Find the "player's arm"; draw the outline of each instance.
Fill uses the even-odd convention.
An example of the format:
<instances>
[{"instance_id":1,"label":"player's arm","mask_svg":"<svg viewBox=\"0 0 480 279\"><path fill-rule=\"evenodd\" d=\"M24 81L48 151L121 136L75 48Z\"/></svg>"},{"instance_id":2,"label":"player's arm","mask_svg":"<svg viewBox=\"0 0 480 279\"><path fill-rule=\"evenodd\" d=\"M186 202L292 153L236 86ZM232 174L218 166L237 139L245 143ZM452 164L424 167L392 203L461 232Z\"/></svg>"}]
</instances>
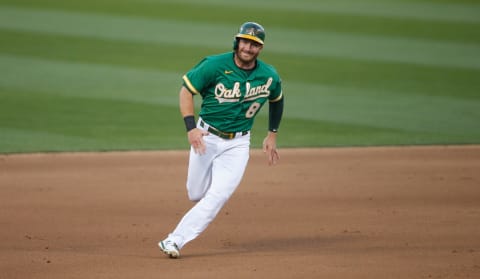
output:
<instances>
[{"instance_id":1,"label":"player's arm","mask_svg":"<svg viewBox=\"0 0 480 279\"><path fill-rule=\"evenodd\" d=\"M189 90L184 86L182 86L179 95L180 106L180 110L182 117L193 116L194 116L194 105L193 94L191 94ZM192 129L188 129L191 127L187 127L187 131Z\"/></svg>"},{"instance_id":2,"label":"player's arm","mask_svg":"<svg viewBox=\"0 0 480 279\"><path fill-rule=\"evenodd\" d=\"M283 97L279 100L274 102L270 102L269 105L269 131L276 133L278 131L282 117L283 113L284 105L284 99Z\"/></svg>"},{"instance_id":3,"label":"player's arm","mask_svg":"<svg viewBox=\"0 0 480 279\"><path fill-rule=\"evenodd\" d=\"M263 150L266 154L269 165L276 164L279 158L279 155L276 146L276 141L278 129L279 128L283 113L284 103L283 97L280 99L269 103L269 130L263 142Z\"/></svg>"},{"instance_id":4,"label":"player's arm","mask_svg":"<svg viewBox=\"0 0 480 279\"><path fill-rule=\"evenodd\" d=\"M187 131L189 143L190 143L196 153L203 154L205 153L206 146L203 140L203 136L208 134L208 132L201 130L196 128L196 124L195 119L193 94L183 85L179 93L179 101L180 111L182 116L184 120Z\"/></svg>"}]
</instances>

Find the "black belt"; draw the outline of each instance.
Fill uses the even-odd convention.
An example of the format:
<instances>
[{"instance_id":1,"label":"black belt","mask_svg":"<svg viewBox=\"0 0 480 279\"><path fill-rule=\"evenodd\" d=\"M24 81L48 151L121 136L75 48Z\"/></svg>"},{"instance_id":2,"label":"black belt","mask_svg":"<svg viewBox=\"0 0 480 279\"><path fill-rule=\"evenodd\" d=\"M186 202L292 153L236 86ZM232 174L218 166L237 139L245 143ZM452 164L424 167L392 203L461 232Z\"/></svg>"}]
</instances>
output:
<instances>
[{"instance_id":1,"label":"black belt","mask_svg":"<svg viewBox=\"0 0 480 279\"><path fill-rule=\"evenodd\" d=\"M224 139L232 139L236 136L237 132L226 132L220 131L213 127L209 125L207 129L207 131L211 133ZM250 132L248 131L243 131L239 133L241 133L241 136L244 136L248 134ZM200 120L200 125L201 127L205 127L206 123L202 120Z\"/></svg>"}]
</instances>

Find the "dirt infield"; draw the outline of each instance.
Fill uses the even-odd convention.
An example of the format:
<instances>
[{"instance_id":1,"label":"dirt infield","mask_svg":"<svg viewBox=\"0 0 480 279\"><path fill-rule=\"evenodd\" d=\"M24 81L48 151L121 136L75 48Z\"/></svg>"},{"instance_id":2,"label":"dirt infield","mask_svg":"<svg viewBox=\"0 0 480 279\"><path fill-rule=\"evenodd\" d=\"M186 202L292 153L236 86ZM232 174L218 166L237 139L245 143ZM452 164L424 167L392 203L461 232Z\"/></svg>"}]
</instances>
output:
<instances>
[{"instance_id":1,"label":"dirt infield","mask_svg":"<svg viewBox=\"0 0 480 279\"><path fill-rule=\"evenodd\" d=\"M167 259L156 246L192 205L187 199L184 185L188 155L186 151L0 155L0 278L83 278L395 278L480 278L480 146L438 147L412 147L289 149L281 150L281 160L278 166L268 167L260 151L254 149L245 177L237 191L205 233L184 248L180 260Z\"/></svg>"}]
</instances>

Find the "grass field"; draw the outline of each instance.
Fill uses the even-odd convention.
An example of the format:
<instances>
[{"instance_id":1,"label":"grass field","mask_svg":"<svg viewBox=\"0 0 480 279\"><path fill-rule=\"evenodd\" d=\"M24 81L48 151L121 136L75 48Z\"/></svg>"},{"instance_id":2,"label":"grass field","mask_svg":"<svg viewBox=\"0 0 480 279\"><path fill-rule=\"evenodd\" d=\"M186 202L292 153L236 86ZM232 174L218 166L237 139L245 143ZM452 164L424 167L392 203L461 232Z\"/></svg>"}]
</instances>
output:
<instances>
[{"instance_id":1,"label":"grass field","mask_svg":"<svg viewBox=\"0 0 480 279\"><path fill-rule=\"evenodd\" d=\"M186 0L157 1L153 0L43 0L0 0L0 153L56 151L182 149L187 147L183 123L178 110L178 92L183 74L204 56L231 50L233 36L242 22L252 20L263 24L267 32L266 45L260 58L276 66L283 79L286 107L279 138L279 147L445 144L480 144L480 1L426 0L341 1L287 0L254 1ZM264 108L257 120L253 132L253 147L259 147L265 133L268 108Z\"/></svg>"}]
</instances>

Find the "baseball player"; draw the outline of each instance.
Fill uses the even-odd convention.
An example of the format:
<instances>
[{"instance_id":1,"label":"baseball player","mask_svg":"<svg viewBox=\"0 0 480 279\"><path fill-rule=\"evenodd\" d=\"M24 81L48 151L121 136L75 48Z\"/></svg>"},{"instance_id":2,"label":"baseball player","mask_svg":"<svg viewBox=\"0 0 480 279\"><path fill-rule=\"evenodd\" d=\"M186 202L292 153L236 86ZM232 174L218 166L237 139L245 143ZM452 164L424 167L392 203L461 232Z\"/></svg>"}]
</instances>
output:
<instances>
[{"instance_id":1,"label":"baseball player","mask_svg":"<svg viewBox=\"0 0 480 279\"><path fill-rule=\"evenodd\" d=\"M202 233L213 220L238 186L243 176L249 159L250 133L255 117L264 103L269 102L269 116L268 131L263 143L263 150L266 155L269 165L275 164L279 158L276 146L277 133L282 117L284 102L280 78L274 67L265 63L257 58L264 46L265 34L264 28L259 23L247 22L242 25L234 38L233 51L204 58L183 76L183 85L179 93L180 111L183 117L191 147L186 185L189 199L196 203L183 217L174 230L162 241L158 243L161 250L172 258L179 258L182 247ZM194 116L194 98L197 94L202 97L202 103L198 121Z\"/></svg>"}]
</instances>

